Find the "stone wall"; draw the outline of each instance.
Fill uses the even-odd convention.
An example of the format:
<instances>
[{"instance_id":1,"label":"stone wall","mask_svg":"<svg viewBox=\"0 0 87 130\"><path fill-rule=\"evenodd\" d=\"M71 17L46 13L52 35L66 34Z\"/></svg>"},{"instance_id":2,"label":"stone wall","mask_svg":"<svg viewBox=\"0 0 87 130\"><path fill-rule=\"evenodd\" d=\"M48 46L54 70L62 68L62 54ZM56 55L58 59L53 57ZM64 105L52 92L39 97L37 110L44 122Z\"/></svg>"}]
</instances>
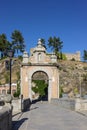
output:
<instances>
[{"instance_id":1,"label":"stone wall","mask_svg":"<svg viewBox=\"0 0 87 130\"><path fill-rule=\"evenodd\" d=\"M67 60L70 60L75 59L76 61L80 61L81 60L80 57L80 51L75 52L77 53L64 53L66 56Z\"/></svg>"},{"instance_id":2,"label":"stone wall","mask_svg":"<svg viewBox=\"0 0 87 130\"><path fill-rule=\"evenodd\" d=\"M78 98L74 99L62 98L58 99L52 99L52 103L53 103L60 106L61 107L62 107L73 110L78 111L82 111L87 110L87 99L82 99Z\"/></svg>"},{"instance_id":3,"label":"stone wall","mask_svg":"<svg viewBox=\"0 0 87 130\"><path fill-rule=\"evenodd\" d=\"M82 110L87 110L87 99L81 99L77 98L79 99L76 99L75 105L76 103L75 107L76 112L77 111Z\"/></svg>"},{"instance_id":4,"label":"stone wall","mask_svg":"<svg viewBox=\"0 0 87 130\"><path fill-rule=\"evenodd\" d=\"M0 103L1 104L3 104L1 105L0 106L0 130L11 130L12 126L12 107L10 107L6 105L2 106L4 104L2 103ZM1 102L2 102L2 101L1 100Z\"/></svg>"},{"instance_id":5,"label":"stone wall","mask_svg":"<svg viewBox=\"0 0 87 130\"><path fill-rule=\"evenodd\" d=\"M68 109L75 110L75 100L74 99L70 99L66 98L68 99L61 98L59 99L52 99L52 103L53 103L60 106L61 107L67 108Z\"/></svg>"},{"instance_id":6,"label":"stone wall","mask_svg":"<svg viewBox=\"0 0 87 130\"><path fill-rule=\"evenodd\" d=\"M0 85L0 95L3 94L8 94L9 88L10 87L9 84L3 84L5 85ZM17 84L16 83L12 83L11 86L11 94L13 95L17 90Z\"/></svg>"},{"instance_id":7,"label":"stone wall","mask_svg":"<svg viewBox=\"0 0 87 130\"><path fill-rule=\"evenodd\" d=\"M31 102L29 98L25 99L22 100L22 102L21 106L22 104L21 108L22 106L22 111L25 111L30 108Z\"/></svg>"},{"instance_id":8,"label":"stone wall","mask_svg":"<svg viewBox=\"0 0 87 130\"><path fill-rule=\"evenodd\" d=\"M13 113L21 111L21 99L13 99L12 102L13 109Z\"/></svg>"},{"instance_id":9,"label":"stone wall","mask_svg":"<svg viewBox=\"0 0 87 130\"><path fill-rule=\"evenodd\" d=\"M12 100L13 112L13 113L18 112L24 111L28 109L29 108L31 103L29 98L25 99L21 99L23 100L19 99L16 99Z\"/></svg>"}]
</instances>

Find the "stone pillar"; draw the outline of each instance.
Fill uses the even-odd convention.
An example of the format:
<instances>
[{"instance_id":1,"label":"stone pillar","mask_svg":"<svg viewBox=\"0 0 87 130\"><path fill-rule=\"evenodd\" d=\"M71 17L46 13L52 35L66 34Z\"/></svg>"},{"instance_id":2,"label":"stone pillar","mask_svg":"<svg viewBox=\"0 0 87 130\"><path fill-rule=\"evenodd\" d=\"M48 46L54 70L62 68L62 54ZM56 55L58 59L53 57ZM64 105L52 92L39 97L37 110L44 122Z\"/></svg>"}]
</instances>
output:
<instances>
[{"instance_id":1,"label":"stone pillar","mask_svg":"<svg viewBox=\"0 0 87 130\"><path fill-rule=\"evenodd\" d=\"M51 56L51 62L53 63L57 63L57 56L53 53Z\"/></svg>"},{"instance_id":2,"label":"stone pillar","mask_svg":"<svg viewBox=\"0 0 87 130\"><path fill-rule=\"evenodd\" d=\"M29 79L29 97L32 102L32 88L31 83L31 79Z\"/></svg>"},{"instance_id":3,"label":"stone pillar","mask_svg":"<svg viewBox=\"0 0 87 130\"><path fill-rule=\"evenodd\" d=\"M76 111L81 110L81 99L77 98L75 101L75 109Z\"/></svg>"},{"instance_id":4,"label":"stone pillar","mask_svg":"<svg viewBox=\"0 0 87 130\"><path fill-rule=\"evenodd\" d=\"M49 83L48 92L48 99L49 103L51 100L51 94L52 96L51 92L52 94L51 88L52 90L52 79L49 79Z\"/></svg>"},{"instance_id":5,"label":"stone pillar","mask_svg":"<svg viewBox=\"0 0 87 130\"><path fill-rule=\"evenodd\" d=\"M29 57L27 52L25 51L23 54L23 63L28 63L28 61Z\"/></svg>"}]
</instances>

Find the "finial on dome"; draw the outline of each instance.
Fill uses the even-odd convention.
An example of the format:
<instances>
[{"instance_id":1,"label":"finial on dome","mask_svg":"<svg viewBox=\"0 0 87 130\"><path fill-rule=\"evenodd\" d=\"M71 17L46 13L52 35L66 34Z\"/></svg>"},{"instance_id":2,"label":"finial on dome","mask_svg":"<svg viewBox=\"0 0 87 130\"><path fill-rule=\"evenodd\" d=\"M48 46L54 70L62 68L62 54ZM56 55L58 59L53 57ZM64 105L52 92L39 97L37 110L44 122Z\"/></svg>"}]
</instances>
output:
<instances>
[{"instance_id":1,"label":"finial on dome","mask_svg":"<svg viewBox=\"0 0 87 130\"><path fill-rule=\"evenodd\" d=\"M38 42L38 46L41 47L42 45L41 39L39 37Z\"/></svg>"},{"instance_id":2,"label":"finial on dome","mask_svg":"<svg viewBox=\"0 0 87 130\"><path fill-rule=\"evenodd\" d=\"M41 45L42 43L40 37L38 40L38 44Z\"/></svg>"}]
</instances>

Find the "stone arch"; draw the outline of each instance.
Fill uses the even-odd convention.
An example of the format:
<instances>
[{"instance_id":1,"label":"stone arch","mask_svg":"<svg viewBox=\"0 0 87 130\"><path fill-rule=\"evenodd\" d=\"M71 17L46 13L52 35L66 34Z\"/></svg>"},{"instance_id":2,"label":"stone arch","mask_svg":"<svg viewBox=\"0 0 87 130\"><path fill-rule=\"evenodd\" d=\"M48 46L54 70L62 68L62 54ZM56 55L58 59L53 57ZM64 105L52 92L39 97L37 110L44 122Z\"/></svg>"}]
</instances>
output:
<instances>
[{"instance_id":1,"label":"stone arch","mask_svg":"<svg viewBox=\"0 0 87 130\"><path fill-rule=\"evenodd\" d=\"M47 74L48 76L48 80L49 78L48 83L48 99L49 103L51 99L51 95L52 81L52 76L51 72L47 69L41 68L35 68L34 70L30 70L29 73L28 78L29 76L29 97L31 100L32 102L32 92L31 91L32 87L31 89L32 76L35 72L40 71L41 71Z\"/></svg>"},{"instance_id":2,"label":"stone arch","mask_svg":"<svg viewBox=\"0 0 87 130\"><path fill-rule=\"evenodd\" d=\"M46 73L42 71L36 71L34 74L33 72L32 79L37 80L48 80L48 76L47 73Z\"/></svg>"},{"instance_id":3,"label":"stone arch","mask_svg":"<svg viewBox=\"0 0 87 130\"><path fill-rule=\"evenodd\" d=\"M46 52L46 48L44 48L42 44L41 39L39 39L38 42L37 46L35 48L31 48L30 52L30 56L29 57L27 52L24 52L22 65L21 66L21 94L23 94L23 97L26 98L30 98L32 101L31 90L31 79L33 74L38 71L42 71L46 73L48 76L49 81L48 82L48 101L50 101L53 97L53 99L58 98L59 98L59 76L58 65L57 58L55 54L49 54L49 56Z\"/></svg>"}]
</instances>

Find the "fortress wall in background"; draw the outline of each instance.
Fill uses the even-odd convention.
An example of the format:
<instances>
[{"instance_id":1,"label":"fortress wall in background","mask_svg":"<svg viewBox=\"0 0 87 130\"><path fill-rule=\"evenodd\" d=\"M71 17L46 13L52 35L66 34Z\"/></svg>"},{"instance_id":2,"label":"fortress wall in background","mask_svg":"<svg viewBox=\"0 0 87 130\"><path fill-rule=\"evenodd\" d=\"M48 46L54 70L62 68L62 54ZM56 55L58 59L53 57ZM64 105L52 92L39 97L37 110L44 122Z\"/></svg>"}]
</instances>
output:
<instances>
[{"instance_id":1,"label":"fortress wall in background","mask_svg":"<svg viewBox=\"0 0 87 130\"><path fill-rule=\"evenodd\" d=\"M64 53L66 56L67 60L70 60L75 59L76 61L80 61L81 60L80 57L80 51L75 52L77 53Z\"/></svg>"}]
</instances>

